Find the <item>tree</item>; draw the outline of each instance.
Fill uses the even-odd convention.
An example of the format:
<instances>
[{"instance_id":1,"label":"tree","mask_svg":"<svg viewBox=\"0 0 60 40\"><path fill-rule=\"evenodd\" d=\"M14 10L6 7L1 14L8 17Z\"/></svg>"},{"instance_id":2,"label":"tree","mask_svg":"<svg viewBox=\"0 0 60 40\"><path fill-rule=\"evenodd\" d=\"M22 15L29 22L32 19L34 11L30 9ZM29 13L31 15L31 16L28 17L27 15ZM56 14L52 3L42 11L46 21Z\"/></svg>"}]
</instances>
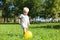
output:
<instances>
[{"instance_id":1,"label":"tree","mask_svg":"<svg viewBox=\"0 0 60 40\"><path fill-rule=\"evenodd\" d=\"M53 17L52 16L52 9L54 4L54 0L45 0L42 5L42 9L44 9L40 12L42 17L47 18Z\"/></svg>"},{"instance_id":2,"label":"tree","mask_svg":"<svg viewBox=\"0 0 60 40\"><path fill-rule=\"evenodd\" d=\"M12 10L9 10L9 6L12 4L11 0L7 1L9 0L3 0L3 12L2 17L4 17L4 22L8 22L9 20L7 19L12 17L12 13L10 13L14 10L10 11Z\"/></svg>"},{"instance_id":3,"label":"tree","mask_svg":"<svg viewBox=\"0 0 60 40\"><path fill-rule=\"evenodd\" d=\"M54 18L58 18L58 13L60 13L60 0L54 0L54 5L52 9L52 11L54 14L53 18L54 16Z\"/></svg>"},{"instance_id":4,"label":"tree","mask_svg":"<svg viewBox=\"0 0 60 40\"><path fill-rule=\"evenodd\" d=\"M41 2L42 4L41 0L28 0L23 4L28 7L29 7L30 10L29 15L31 18L35 18L36 16L40 16L41 6ZM33 15L34 15L34 16L33 17Z\"/></svg>"}]
</instances>

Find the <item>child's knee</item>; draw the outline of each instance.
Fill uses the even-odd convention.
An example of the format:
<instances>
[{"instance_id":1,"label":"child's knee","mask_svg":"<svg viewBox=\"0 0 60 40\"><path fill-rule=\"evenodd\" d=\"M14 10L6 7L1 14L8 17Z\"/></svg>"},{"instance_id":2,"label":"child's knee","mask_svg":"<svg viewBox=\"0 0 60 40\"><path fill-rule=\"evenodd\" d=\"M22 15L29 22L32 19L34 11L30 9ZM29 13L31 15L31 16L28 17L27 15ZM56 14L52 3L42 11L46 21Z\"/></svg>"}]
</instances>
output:
<instances>
[{"instance_id":1,"label":"child's knee","mask_svg":"<svg viewBox=\"0 0 60 40\"><path fill-rule=\"evenodd\" d=\"M23 30L26 30L26 28L23 28Z\"/></svg>"}]
</instances>

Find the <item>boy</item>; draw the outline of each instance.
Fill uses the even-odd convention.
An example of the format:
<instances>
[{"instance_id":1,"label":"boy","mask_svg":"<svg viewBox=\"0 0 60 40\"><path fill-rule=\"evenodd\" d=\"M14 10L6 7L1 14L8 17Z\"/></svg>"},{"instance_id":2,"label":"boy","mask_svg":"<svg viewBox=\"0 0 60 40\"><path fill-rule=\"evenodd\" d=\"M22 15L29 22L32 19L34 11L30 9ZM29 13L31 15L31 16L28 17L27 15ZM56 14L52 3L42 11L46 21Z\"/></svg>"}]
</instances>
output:
<instances>
[{"instance_id":1,"label":"boy","mask_svg":"<svg viewBox=\"0 0 60 40\"><path fill-rule=\"evenodd\" d=\"M25 33L27 31L28 27L29 23L30 24L28 15L29 9L30 8L24 7L23 10L23 14L20 15L18 21L20 25L21 23L21 25L23 29L23 33Z\"/></svg>"}]
</instances>

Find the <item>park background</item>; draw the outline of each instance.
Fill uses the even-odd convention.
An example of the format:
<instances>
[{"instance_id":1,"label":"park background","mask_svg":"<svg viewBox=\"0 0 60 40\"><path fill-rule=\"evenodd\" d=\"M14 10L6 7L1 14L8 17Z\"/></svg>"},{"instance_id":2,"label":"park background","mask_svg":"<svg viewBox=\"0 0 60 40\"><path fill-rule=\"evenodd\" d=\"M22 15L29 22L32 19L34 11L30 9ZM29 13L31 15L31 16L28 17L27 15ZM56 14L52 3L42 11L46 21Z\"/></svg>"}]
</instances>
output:
<instances>
[{"instance_id":1,"label":"park background","mask_svg":"<svg viewBox=\"0 0 60 40\"><path fill-rule=\"evenodd\" d=\"M46 19L48 19L46 20L51 19L51 21L52 21L57 20L55 21L60 21L60 0L0 0L0 23L16 23L18 19L18 16L23 13L22 11L24 7L28 7L30 10L29 14L28 14L31 20L32 21L36 21L37 20L38 22L40 18L41 20ZM53 20L53 19L54 19L55 20ZM35 19L35 20L34 20L34 19Z\"/></svg>"},{"instance_id":2,"label":"park background","mask_svg":"<svg viewBox=\"0 0 60 40\"><path fill-rule=\"evenodd\" d=\"M60 40L60 35L59 37L60 33L60 0L0 0L0 40ZM23 9L24 7L28 7L30 10L28 16L29 14L31 25L30 24L29 29L32 33L33 34L33 38L27 39L24 38L23 35L22 29L18 23L18 16L23 13Z\"/></svg>"}]
</instances>

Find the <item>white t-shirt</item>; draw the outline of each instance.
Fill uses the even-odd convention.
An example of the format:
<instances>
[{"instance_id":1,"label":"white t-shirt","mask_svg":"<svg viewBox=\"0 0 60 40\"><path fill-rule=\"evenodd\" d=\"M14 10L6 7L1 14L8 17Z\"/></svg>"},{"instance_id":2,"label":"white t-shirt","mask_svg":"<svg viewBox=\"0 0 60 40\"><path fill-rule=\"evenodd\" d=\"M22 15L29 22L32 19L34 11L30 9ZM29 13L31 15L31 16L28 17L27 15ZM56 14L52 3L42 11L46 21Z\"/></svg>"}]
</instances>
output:
<instances>
[{"instance_id":1,"label":"white t-shirt","mask_svg":"<svg viewBox=\"0 0 60 40\"><path fill-rule=\"evenodd\" d=\"M29 18L27 15L22 14L18 17L21 19L21 26L26 27L28 26Z\"/></svg>"}]
</instances>

